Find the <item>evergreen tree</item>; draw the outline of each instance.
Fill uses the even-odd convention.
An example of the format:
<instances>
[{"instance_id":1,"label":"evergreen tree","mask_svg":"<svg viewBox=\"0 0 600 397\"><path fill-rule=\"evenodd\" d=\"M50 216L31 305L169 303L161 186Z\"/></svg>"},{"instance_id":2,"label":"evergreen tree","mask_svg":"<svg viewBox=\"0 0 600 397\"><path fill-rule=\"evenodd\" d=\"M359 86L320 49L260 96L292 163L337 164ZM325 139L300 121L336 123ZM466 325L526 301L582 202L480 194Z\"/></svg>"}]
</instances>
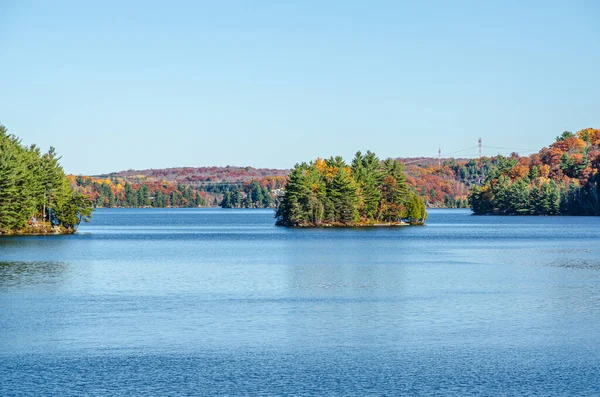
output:
<instances>
[{"instance_id":1,"label":"evergreen tree","mask_svg":"<svg viewBox=\"0 0 600 397\"><path fill-rule=\"evenodd\" d=\"M408 196L408 188L406 184L406 177L404 173L404 166L400 161L389 158L383 162L383 169L384 175L381 190L382 198L382 202L380 206L378 218L390 222L396 221L405 217L406 203Z\"/></svg>"},{"instance_id":2,"label":"evergreen tree","mask_svg":"<svg viewBox=\"0 0 600 397\"><path fill-rule=\"evenodd\" d=\"M423 224L427 218L427 214L426 207L422 199L416 194L412 193L409 197L407 201L407 213L406 217L409 222L414 225Z\"/></svg>"},{"instance_id":3,"label":"evergreen tree","mask_svg":"<svg viewBox=\"0 0 600 397\"><path fill-rule=\"evenodd\" d=\"M168 204L172 207L175 207L179 205L179 202L180 196L177 190L173 190L170 196L170 204Z\"/></svg>"},{"instance_id":4,"label":"evergreen tree","mask_svg":"<svg viewBox=\"0 0 600 397\"><path fill-rule=\"evenodd\" d=\"M261 203L262 203L263 199L264 199L263 190L258 181L254 180L253 180L250 185L250 190L249 195L251 196L252 202L256 204Z\"/></svg>"},{"instance_id":5,"label":"evergreen tree","mask_svg":"<svg viewBox=\"0 0 600 397\"><path fill-rule=\"evenodd\" d=\"M341 157L333 157L327 160L318 159L314 162L297 164L291 171L287 185L276 212L277 224L290 226L332 224L349 225L374 223L381 219L391 222L398 222L406 217L413 224L423 223L426 218L425 204L416 194L409 191L403 166L399 161L389 159L382 163L373 153L368 152L364 157L359 151L355 156L349 168ZM406 210L410 204L410 215Z\"/></svg>"},{"instance_id":6,"label":"evergreen tree","mask_svg":"<svg viewBox=\"0 0 600 397\"><path fill-rule=\"evenodd\" d=\"M374 219L377 215L377 210L380 204L381 198L381 185L383 182L383 175L381 167L381 162L374 153L367 151L366 155L362 156L361 152L357 152L352 163L352 174L358 185L360 190L360 196L362 203L360 207L361 216L367 219Z\"/></svg>"},{"instance_id":7,"label":"evergreen tree","mask_svg":"<svg viewBox=\"0 0 600 397\"><path fill-rule=\"evenodd\" d=\"M157 190L157 191L154 198L154 206L159 208L163 208L166 207L166 198L164 194L161 190Z\"/></svg>"},{"instance_id":8,"label":"evergreen tree","mask_svg":"<svg viewBox=\"0 0 600 397\"><path fill-rule=\"evenodd\" d=\"M148 206L149 204L149 190L147 186L145 185L141 185L137 191L137 196L136 200L138 206Z\"/></svg>"},{"instance_id":9,"label":"evergreen tree","mask_svg":"<svg viewBox=\"0 0 600 397\"><path fill-rule=\"evenodd\" d=\"M42 154L36 146L24 147L18 138L9 134L4 126L0 125L0 233L36 232L49 225L46 220L63 232L74 232L81 221L87 221L91 215L91 201L85 196L74 191L58 161L59 159L54 148L50 148L48 153Z\"/></svg>"},{"instance_id":10,"label":"evergreen tree","mask_svg":"<svg viewBox=\"0 0 600 397\"><path fill-rule=\"evenodd\" d=\"M138 198L131 185L129 182L126 182L124 187L125 195L125 206L130 207L135 207L138 205L137 198Z\"/></svg>"},{"instance_id":11,"label":"evergreen tree","mask_svg":"<svg viewBox=\"0 0 600 397\"><path fill-rule=\"evenodd\" d=\"M357 187L356 183L352 178L350 169L341 165L339 167L327 191L327 195L333 205L334 213L334 219L339 222L346 224L358 221L359 217L357 206L358 202Z\"/></svg>"},{"instance_id":12,"label":"evergreen tree","mask_svg":"<svg viewBox=\"0 0 600 397\"><path fill-rule=\"evenodd\" d=\"M231 192L230 191L226 191L223 195L223 197L220 206L223 208L232 208L231 196Z\"/></svg>"}]
</instances>

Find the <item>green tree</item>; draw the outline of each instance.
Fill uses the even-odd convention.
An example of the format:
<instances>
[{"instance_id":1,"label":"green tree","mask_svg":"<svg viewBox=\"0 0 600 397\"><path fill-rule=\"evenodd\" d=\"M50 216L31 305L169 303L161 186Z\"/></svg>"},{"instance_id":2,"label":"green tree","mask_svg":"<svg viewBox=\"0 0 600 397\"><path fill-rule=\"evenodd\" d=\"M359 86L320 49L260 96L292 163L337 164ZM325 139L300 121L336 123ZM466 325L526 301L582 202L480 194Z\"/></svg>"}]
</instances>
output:
<instances>
[{"instance_id":1,"label":"green tree","mask_svg":"<svg viewBox=\"0 0 600 397\"><path fill-rule=\"evenodd\" d=\"M276 212L277 224L290 226L305 225L338 224L353 225L361 223L371 223L381 219L396 222L408 216L407 208L410 194L406 181L403 164L390 158L383 163L370 151L364 157L359 151L355 156L349 168L341 157L332 157L325 161L319 159L315 162L298 164L291 170L284 194L280 201ZM413 211L410 216L414 224L425 220L426 214L425 204L413 193L418 199L410 201Z\"/></svg>"},{"instance_id":2,"label":"green tree","mask_svg":"<svg viewBox=\"0 0 600 397\"><path fill-rule=\"evenodd\" d=\"M381 167L381 160L373 153L369 151L363 156L361 152L357 152L351 166L352 174L358 185L360 193L360 198L363 206L359 206L362 217L366 219L375 219L381 200L381 186L383 182L383 173Z\"/></svg>"},{"instance_id":3,"label":"green tree","mask_svg":"<svg viewBox=\"0 0 600 397\"><path fill-rule=\"evenodd\" d=\"M341 165L327 190L327 195L333 206L334 212L334 221L346 224L358 221L359 216L357 207L358 203L357 186L351 175L350 169Z\"/></svg>"},{"instance_id":4,"label":"green tree","mask_svg":"<svg viewBox=\"0 0 600 397\"><path fill-rule=\"evenodd\" d=\"M137 207L138 204L137 197L136 193L129 182L126 182L124 187L125 197L125 206L130 207Z\"/></svg>"},{"instance_id":5,"label":"green tree","mask_svg":"<svg viewBox=\"0 0 600 397\"><path fill-rule=\"evenodd\" d=\"M0 233L16 233L28 231L34 232L33 225L43 224L44 219L49 220L63 232L71 232L75 230L81 221L87 221L91 215L91 202L74 191L58 161L59 159L54 148L50 149L48 153L42 154L35 145L28 147L23 146L18 138L13 135L9 135L5 127L0 124Z\"/></svg>"},{"instance_id":6,"label":"green tree","mask_svg":"<svg viewBox=\"0 0 600 397\"><path fill-rule=\"evenodd\" d=\"M423 224L427 218L427 213L425 204L421 198L417 194L411 193L407 201L407 212L406 217L411 224L415 225L419 224Z\"/></svg>"},{"instance_id":7,"label":"green tree","mask_svg":"<svg viewBox=\"0 0 600 397\"><path fill-rule=\"evenodd\" d=\"M150 204L149 201L149 191L148 186L144 185L141 185L137 191L137 195L136 199L138 207L139 206L147 206Z\"/></svg>"},{"instance_id":8,"label":"green tree","mask_svg":"<svg viewBox=\"0 0 600 397\"><path fill-rule=\"evenodd\" d=\"M257 205L262 203L264 199L263 190L258 181L254 180L253 180L250 185L250 190L249 195L251 196L252 202L256 204Z\"/></svg>"},{"instance_id":9,"label":"green tree","mask_svg":"<svg viewBox=\"0 0 600 397\"><path fill-rule=\"evenodd\" d=\"M405 217L406 205L409 191L406 182L406 177L404 173L404 166L400 161L389 158L383 162L383 171L384 175L381 189L382 199L379 208L379 214L378 219L382 219L391 222L396 221Z\"/></svg>"}]
</instances>

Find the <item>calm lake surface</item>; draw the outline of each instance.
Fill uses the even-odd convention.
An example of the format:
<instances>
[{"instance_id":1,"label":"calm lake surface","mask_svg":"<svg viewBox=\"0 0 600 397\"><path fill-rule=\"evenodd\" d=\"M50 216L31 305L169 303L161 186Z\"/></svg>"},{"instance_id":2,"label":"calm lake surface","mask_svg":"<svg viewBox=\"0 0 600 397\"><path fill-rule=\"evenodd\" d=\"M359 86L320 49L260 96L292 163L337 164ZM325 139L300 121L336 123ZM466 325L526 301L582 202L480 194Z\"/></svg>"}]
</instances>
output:
<instances>
[{"instance_id":1,"label":"calm lake surface","mask_svg":"<svg viewBox=\"0 0 600 397\"><path fill-rule=\"evenodd\" d=\"M433 395L600 395L600 218L548 217L477 217L464 210L432 210L426 227L354 229L290 229L273 226L273 211L202 209L109 209L96 211L92 223L83 225L75 236L0 238L0 395L292 395L296 396Z\"/></svg>"}]
</instances>

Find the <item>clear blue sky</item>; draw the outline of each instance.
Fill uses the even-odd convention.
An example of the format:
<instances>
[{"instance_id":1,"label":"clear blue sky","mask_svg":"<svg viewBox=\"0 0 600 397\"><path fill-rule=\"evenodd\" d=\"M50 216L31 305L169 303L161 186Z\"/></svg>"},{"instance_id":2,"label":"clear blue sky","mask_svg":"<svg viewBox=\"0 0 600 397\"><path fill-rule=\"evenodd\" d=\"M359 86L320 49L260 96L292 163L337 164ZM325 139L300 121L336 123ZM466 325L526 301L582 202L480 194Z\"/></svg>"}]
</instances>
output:
<instances>
[{"instance_id":1,"label":"clear blue sky","mask_svg":"<svg viewBox=\"0 0 600 397\"><path fill-rule=\"evenodd\" d=\"M224 165L288 168L299 161L339 154L349 158L357 150L371 150L382 156L436 156L439 144L444 154L476 145L479 135L487 145L532 150L549 144L561 131L600 126L600 4L596 1L471 1L467 2L335 1L48 1L0 0L0 122L28 143L36 143L46 150L52 144L62 155L66 172L92 174L121 170L181 166Z\"/></svg>"}]
</instances>

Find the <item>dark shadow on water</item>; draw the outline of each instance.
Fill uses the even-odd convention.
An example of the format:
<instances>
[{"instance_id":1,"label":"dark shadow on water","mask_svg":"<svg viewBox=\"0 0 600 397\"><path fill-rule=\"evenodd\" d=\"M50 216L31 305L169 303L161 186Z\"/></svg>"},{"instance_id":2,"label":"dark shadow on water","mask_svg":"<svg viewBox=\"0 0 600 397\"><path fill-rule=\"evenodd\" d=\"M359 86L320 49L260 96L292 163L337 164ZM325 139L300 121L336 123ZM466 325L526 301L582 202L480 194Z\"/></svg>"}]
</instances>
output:
<instances>
[{"instance_id":1,"label":"dark shadow on water","mask_svg":"<svg viewBox=\"0 0 600 397\"><path fill-rule=\"evenodd\" d=\"M68 265L62 262L23 262L13 261L11 262L0 262L0 289L19 286L43 284L56 284L62 282L67 271Z\"/></svg>"},{"instance_id":2,"label":"dark shadow on water","mask_svg":"<svg viewBox=\"0 0 600 397\"><path fill-rule=\"evenodd\" d=\"M572 269L578 269L593 270L600 271L600 260L590 260L571 258L565 258L563 259L557 259L547 263L543 264L544 265L552 267Z\"/></svg>"}]
</instances>

